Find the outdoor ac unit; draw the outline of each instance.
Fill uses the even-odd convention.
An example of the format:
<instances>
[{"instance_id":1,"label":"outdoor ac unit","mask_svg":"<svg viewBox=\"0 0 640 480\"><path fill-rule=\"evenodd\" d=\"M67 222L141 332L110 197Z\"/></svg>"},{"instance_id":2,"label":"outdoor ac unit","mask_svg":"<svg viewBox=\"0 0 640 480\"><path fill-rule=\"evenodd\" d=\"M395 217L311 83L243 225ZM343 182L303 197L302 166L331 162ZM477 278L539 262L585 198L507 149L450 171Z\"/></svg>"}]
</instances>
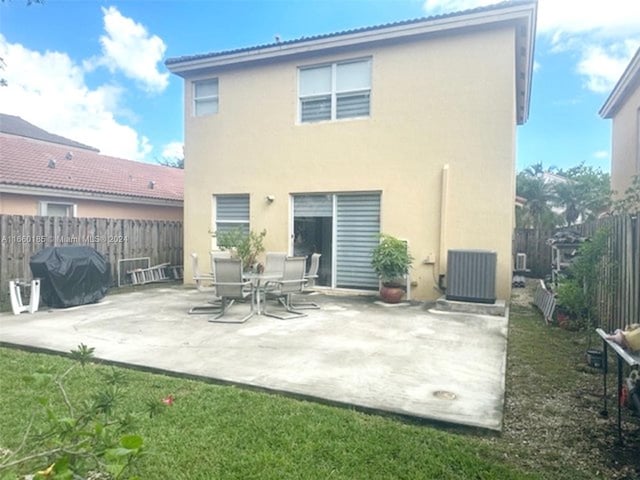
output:
<instances>
[{"instance_id":1,"label":"outdoor ac unit","mask_svg":"<svg viewBox=\"0 0 640 480\"><path fill-rule=\"evenodd\" d=\"M517 253L516 256L516 263L515 270L518 271L525 271L527 267L526 268L527 262L527 254L525 253Z\"/></svg>"},{"instance_id":2,"label":"outdoor ac unit","mask_svg":"<svg viewBox=\"0 0 640 480\"><path fill-rule=\"evenodd\" d=\"M446 299L449 300L482 303L495 303L496 297L495 289L496 283L496 274L497 256L496 252L480 250L448 250Z\"/></svg>"}]
</instances>

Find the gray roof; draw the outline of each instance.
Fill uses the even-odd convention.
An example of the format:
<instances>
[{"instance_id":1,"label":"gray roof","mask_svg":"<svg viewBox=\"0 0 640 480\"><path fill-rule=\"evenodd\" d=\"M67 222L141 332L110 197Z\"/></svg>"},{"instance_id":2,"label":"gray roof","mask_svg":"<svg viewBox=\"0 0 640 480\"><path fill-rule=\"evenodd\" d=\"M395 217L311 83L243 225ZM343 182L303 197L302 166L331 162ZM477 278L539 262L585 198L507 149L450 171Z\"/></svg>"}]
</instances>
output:
<instances>
[{"instance_id":1,"label":"gray roof","mask_svg":"<svg viewBox=\"0 0 640 480\"><path fill-rule=\"evenodd\" d=\"M400 21L377 25L306 37L283 41L275 42L228 50L168 58L165 62L167 66L183 62L241 53L249 52L279 46L285 46L329 38L378 30L394 27L403 26L475 13L488 12L497 9L515 5L532 3L532 0L508 0L502 2L486 6L443 14Z\"/></svg>"},{"instance_id":2,"label":"gray roof","mask_svg":"<svg viewBox=\"0 0 640 480\"><path fill-rule=\"evenodd\" d=\"M12 135L30 138L57 144L99 152L98 149L67 138L50 133L28 122L17 116L0 113L0 132Z\"/></svg>"}]
</instances>

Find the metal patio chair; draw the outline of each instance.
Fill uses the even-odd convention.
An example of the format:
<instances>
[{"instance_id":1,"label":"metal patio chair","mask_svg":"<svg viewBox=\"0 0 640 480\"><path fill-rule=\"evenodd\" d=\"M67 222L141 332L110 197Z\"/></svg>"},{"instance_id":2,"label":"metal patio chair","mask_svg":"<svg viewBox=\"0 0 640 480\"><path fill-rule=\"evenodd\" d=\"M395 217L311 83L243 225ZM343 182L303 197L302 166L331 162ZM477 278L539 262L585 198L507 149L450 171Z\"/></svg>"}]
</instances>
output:
<instances>
[{"instance_id":1,"label":"metal patio chair","mask_svg":"<svg viewBox=\"0 0 640 480\"><path fill-rule=\"evenodd\" d=\"M291 305L291 295L302 292L307 282L304 277L305 273L306 257L286 257L284 264L284 269L282 279L267 282L265 286L265 291L266 297L264 311L265 315L285 320L306 316L305 313L295 310ZM281 315L268 311L267 306L267 300L271 298L278 301L290 315Z\"/></svg>"},{"instance_id":2,"label":"metal patio chair","mask_svg":"<svg viewBox=\"0 0 640 480\"><path fill-rule=\"evenodd\" d=\"M214 261L215 258L231 258L231 252L227 250L211 250L210 253L210 261L211 275L214 276ZM215 281L215 277L214 277L214 281Z\"/></svg>"},{"instance_id":3,"label":"metal patio chair","mask_svg":"<svg viewBox=\"0 0 640 480\"><path fill-rule=\"evenodd\" d=\"M282 275L284 271L285 259L287 258L287 254L284 252L267 252L266 255L264 274L270 275L271 274L277 274Z\"/></svg>"},{"instance_id":4,"label":"metal patio chair","mask_svg":"<svg viewBox=\"0 0 640 480\"><path fill-rule=\"evenodd\" d=\"M311 254L311 262L308 270L304 277L307 281L305 288L301 293L306 295L317 292L312 288L315 287L315 282L318 277L319 261L322 254L316 253ZM291 307L298 310L311 309L320 309L319 305L313 302L294 302L292 298Z\"/></svg>"},{"instance_id":5,"label":"metal patio chair","mask_svg":"<svg viewBox=\"0 0 640 480\"><path fill-rule=\"evenodd\" d=\"M199 292L210 292L214 295L215 289L213 286L214 281L214 277L213 273L203 273L199 271L198 256L195 252L191 254L192 262L193 279ZM219 312L221 307L219 298L215 298L211 300L210 299L207 305L200 305L189 308L188 314L209 314Z\"/></svg>"},{"instance_id":6,"label":"metal patio chair","mask_svg":"<svg viewBox=\"0 0 640 480\"><path fill-rule=\"evenodd\" d=\"M243 281L243 270L241 260L226 258L214 258L214 272L215 280L214 284L217 296L221 299L221 304L220 313L216 316L209 319L208 322L231 323L244 323L255 314L254 308L253 289L251 281ZM244 300L251 297L250 308L249 314L239 320L221 320L221 318L227 314L229 310L236 301Z\"/></svg>"}]
</instances>

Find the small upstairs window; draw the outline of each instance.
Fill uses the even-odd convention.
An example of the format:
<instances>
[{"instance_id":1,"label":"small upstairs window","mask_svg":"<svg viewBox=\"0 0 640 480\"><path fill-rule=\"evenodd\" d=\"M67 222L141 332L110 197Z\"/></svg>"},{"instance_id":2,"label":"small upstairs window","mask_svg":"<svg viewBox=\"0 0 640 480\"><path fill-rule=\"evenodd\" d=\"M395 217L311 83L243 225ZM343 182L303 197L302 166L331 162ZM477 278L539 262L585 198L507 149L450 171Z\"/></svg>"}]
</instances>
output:
<instances>
[{"instance_id":1,"label":"small upstairs window","mask_svg":"<svg viewBox=\"0 0 640 480\"><path fill-rule=\"evenodd\" d=\"M193 101L193 108L194 116L204 116L218 113L218 105L219 101L218 92L218 80L217 78L211 79L194 82Z\"/></svg>"},{"instance_id":2,"label":"small upstairs window","mask_svg":"<svg viewBox=\"0 0 640 480\"><path fill-rule=\"evenodd\" d=\"M300 119L302 123L350 118L365 117L370 116L371 70L371 59L362 59L309 67L300 67L299 72L299 91Z\"/></svg>"}]
</instances>

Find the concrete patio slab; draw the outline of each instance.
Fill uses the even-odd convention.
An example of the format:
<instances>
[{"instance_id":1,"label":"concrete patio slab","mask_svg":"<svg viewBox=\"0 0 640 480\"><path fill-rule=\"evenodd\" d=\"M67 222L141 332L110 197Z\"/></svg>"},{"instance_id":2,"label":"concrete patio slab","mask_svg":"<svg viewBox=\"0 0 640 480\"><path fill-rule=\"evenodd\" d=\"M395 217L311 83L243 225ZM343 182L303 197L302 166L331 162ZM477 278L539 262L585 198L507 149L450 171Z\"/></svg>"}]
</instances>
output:
<instances>
[{"instance_id":1,"label":"concrete patio slab","mask_svg":"<svg viewBox=\"0 0 640 480\"><path fill-rule=\"evenodd\" d=\"M309 310L307 317L284 321L264 316L255 316L244 324L209 324L207 315L187 315L189 307L205 303L208 295L183 287L166 287L108 296L101 303L58 310L42 310L32 314L0 314L0 343L67 352L82 343L95 348L96 357L110 361L198 376L374 410L500 431L502 426L508 319L504 317L429 311L419 305L386 308L375 304L372 298L314 295L313 300L322 306L322 310ZM234 306L239 317L246 312L247 305Z\"/></svg>"}]
</instances>

